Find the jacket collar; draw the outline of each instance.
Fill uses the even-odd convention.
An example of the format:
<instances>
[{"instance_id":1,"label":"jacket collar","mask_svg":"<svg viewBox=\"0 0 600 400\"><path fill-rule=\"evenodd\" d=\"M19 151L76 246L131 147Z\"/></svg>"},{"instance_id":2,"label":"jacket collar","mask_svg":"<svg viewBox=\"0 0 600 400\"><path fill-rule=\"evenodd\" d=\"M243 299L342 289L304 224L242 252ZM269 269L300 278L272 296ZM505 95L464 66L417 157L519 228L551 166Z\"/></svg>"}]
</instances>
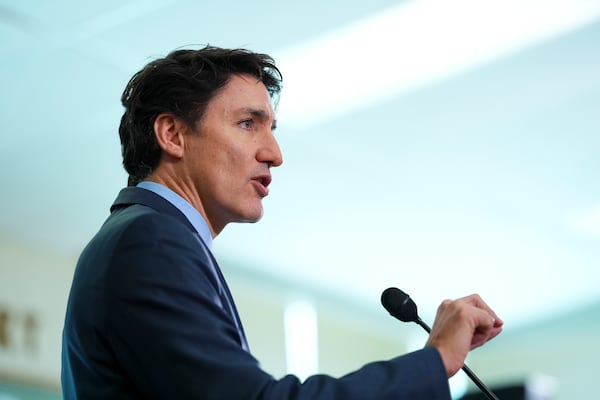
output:
<instances>
[{"instance_id":1,"label":"jacket collar","mask_svg":"<svg viewBox=\"0 0 600 400\"><path fill-rule=\"evenodd\" d=\"M196 232L193 226L181 211L168 201L154 192L142 188L134 187L126 187L121 190L110 209L111 213L123 208L126 208L132 205L138 204L146 206L160 212L170 215L184 223L187 226L194 232Z\"/></svg>"}]
</instances>

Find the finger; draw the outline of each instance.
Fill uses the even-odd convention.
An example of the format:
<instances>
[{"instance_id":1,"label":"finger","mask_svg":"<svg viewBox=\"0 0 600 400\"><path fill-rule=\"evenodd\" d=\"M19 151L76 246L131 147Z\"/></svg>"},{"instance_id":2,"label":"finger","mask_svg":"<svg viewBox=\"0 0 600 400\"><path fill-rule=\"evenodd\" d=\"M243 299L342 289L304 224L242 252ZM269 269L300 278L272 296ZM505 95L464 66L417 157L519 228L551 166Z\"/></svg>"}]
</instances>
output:
<instances>
[{"instance_id":1,"label":"finger","mask_svg":"<svg viewBox=\"0 0 600 400\"><path fill-rule=\"evenodd\" d=\"M502 324L498 325L493 316L489 314L487 310L475 307L473 307L475 327L472 338L471 348L479 347L495 337L502 331Z\"/></svg>"},{"instance_id":2,"label":"finger","mask_svg":"<svg viewBox=\"0 0 600 400\"><path fill-rule=\"evenodd\" d=\"M498 316L492 308L488 306L486 302L477 294L473 294L464 298L465 300L476 307L484 310L490 315L494 318L494 327L501 327L504 323L502 319Z\"/></svg>"}]
</instances>

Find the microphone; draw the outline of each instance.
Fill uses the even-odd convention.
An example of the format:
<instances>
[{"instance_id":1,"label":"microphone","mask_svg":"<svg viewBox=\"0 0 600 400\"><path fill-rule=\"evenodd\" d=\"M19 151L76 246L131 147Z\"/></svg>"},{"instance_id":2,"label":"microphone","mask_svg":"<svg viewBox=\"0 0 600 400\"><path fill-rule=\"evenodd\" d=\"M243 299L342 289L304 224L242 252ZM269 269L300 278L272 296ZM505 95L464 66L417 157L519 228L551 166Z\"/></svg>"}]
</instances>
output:
<instances>
[{"instance_id":1,"label":"microphone","mask_svg":"<svg viewBox=\"0 0 600 400\"><path fill-rule=\"evenodd\" d=\"M418 315L416 303L410 298L410 296L399 289L394 287L387 288L389 289L384 290L381 296L381 302L384 308L394 317L404 322L414 322L421 326L427 333L431 333L431 329ZM470 368L465 364L462 369L482 392L483 392L489 400L500 400L490 389L486 387L480 379L474 374Z\"/></svg>"}]
</instances>

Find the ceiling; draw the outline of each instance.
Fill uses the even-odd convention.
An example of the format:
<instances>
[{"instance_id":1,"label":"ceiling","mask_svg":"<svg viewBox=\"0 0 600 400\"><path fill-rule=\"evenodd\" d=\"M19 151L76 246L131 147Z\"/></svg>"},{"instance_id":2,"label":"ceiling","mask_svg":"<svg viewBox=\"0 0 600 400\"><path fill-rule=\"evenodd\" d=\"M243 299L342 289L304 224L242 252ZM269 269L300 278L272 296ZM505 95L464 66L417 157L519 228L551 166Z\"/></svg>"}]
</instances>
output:
<instances>
[{"instance_id":1,"label":"ceiling","mask_svg":"<svg viewBox=\"0 0 600 400\"><path fill-rule=\"evenodd\" d=\"M500 17L488 10L507 2L486 2L487 7L463 10L464 2L398 1L206 2L157 0L85 2L67 1L0 1L0 105L4 139L0 143L0 177L3 189L0 234L45 249L77 254L106 217L110 204L127 179L121 168L117 128L121 112L119 95L130 77L147 62L181 46L210 44L227 47L244 47L271 54L280 62L284 81L277 135L286 161L275 173L263 220L259 224L229 226L214 242L218 255L256 273L290 281L356 301L376 304L381 290L396 285L412 294L424 310L434 310L441 299L479 291L512 324L600 300L600 67L600 1L576 1L568 4L580 16L559 12L549 19L553 28L533 36L524 30L539 23L554 2L512 2L519 8ZM525 39L512 46L486 31L493 21L500 21L500 36L517 31L512 39ZM372 18L382 29L372 38L365 33ZM389 27L393 26L412 21L412 28L397 32ZM426 12L407 13L423 4L434 5ZM478 49L478 55L467 56L462 49ZM524 14L528 3L539 13ZM406 71L425 73L411 80ZM326 51L319 50L323 42L333 46Z\"/></svg>"}]
</instances>

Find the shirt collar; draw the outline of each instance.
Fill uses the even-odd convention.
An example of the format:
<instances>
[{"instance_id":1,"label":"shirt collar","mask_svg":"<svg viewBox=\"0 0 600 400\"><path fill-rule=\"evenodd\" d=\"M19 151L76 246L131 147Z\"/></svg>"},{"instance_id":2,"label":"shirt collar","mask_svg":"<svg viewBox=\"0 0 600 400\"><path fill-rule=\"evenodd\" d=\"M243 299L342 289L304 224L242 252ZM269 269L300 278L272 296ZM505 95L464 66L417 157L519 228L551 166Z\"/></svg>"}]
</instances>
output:
<instances>
[{"instance_id":1,"label":"shirt collar","mask_svg":"<svg viewBox=\"0 0 600 400\"><path fill-rule=\"evenodd\" d=\"M206 245L212 250L212 237L207 223L200 213L187 201L182 197L170 189L163 185L155 182L147 181L143 181L137 184L137 187L152 191L153 192L167 200L183 213L196 230Z\"/></svg>"}]
</instances>

